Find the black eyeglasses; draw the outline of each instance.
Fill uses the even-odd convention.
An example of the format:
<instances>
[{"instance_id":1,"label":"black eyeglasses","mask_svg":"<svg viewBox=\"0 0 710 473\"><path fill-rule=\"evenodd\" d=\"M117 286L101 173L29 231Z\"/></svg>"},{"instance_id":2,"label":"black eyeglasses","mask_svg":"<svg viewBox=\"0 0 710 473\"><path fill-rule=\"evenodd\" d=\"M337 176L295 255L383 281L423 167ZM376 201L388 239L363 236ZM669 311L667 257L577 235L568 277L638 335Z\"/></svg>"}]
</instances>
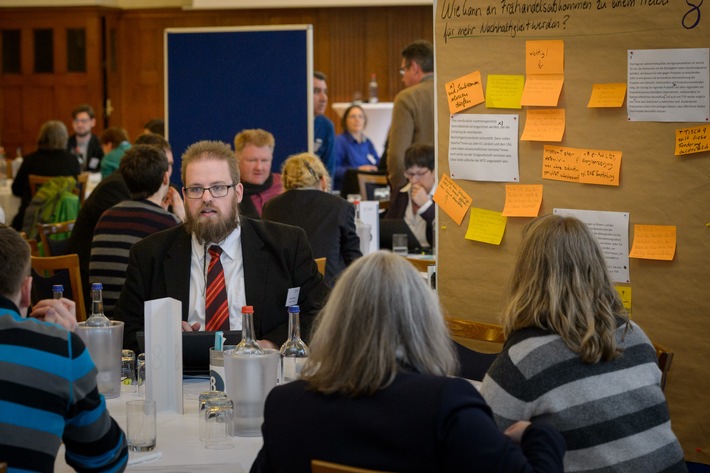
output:
<instances>
[{"instance_id":1,"label":"black eyeglasses","mask_svg":"<svg viewBox=\"0 0 710 473\"><path fill-rule=\"evenodd\" d=\"M201 187L197 186L193 187L183 187L186 197L192 199L199 199L203 197L205 191L209 191L210 195L215 198L223 197L227 195L229 188L235 187L236 184L227 185L221 184L223 185L216 185L209 187Z\"/></svg>"}]
</instances>

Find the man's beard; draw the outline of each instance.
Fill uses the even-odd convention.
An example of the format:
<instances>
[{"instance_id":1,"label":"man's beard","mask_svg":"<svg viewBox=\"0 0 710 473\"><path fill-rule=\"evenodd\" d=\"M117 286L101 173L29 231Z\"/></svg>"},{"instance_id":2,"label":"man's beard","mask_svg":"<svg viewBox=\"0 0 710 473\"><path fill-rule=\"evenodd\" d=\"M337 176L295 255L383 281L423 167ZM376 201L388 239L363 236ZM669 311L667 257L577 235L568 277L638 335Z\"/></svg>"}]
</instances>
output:
<instances>
[{"instance_id":1,"label":"man's beard","mask_svg":"<svg viewBox=\"0 0 710 473\"><path fill-rule=\"evenodd\" d=\"M91 134L91 129L78 133L80 132L75 133L76 136L83 139L89 137Z\"/></svg>"},{"instance_id":2,"label":"man's beard","mask_svg":"<svg viewBox=\"0 0 710 473\"><path fill-rule=\"evenodd\" d=\"M193 216L186 206L186 216L185 227L188 232L195 235L200 244L211 243L216 243L225 239L232 231L238 227L239 221L238 205L235 196L232 201L229 214L223 214L219 213L217 219L211 219L199 220L199 214L204 208L217 209L213 205L205 204L197 211L197 217Z\"/></svg>"}]
</instances>

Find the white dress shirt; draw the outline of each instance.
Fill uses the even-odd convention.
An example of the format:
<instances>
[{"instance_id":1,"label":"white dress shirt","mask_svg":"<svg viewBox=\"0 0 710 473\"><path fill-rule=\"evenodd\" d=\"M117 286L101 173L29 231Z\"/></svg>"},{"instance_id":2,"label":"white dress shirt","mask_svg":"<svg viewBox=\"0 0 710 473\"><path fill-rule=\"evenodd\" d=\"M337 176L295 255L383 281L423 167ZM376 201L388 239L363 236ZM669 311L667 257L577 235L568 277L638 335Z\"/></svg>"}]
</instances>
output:
<instances>
[{"instance_id":1,"label":"white dress shirt","mask_svg":"<svg viewBox=\"0 0 710 473\"><path fill-rule=\"evenodd\" d=\"M246 303L241 237L241 227L237 227L222 241L216 244L220 246L223 251L220 258L223 267L229 305L229 322L230 330L242 330L241 309ZM214 243L200 244L193 234L192 240L188 322L191 325L199 321L201 332L205 327L205 298L207 271L210 261L209 248Z\"/></svg>"},{"instance_id":2,"label":"white dress shirt","mask_svg":"<svg viewBox=\"0 0 710 473\"><path fill-rule=\"evenodd\" d=\"M415 214L413 210L411 195L408 195L408 201L404 219L419 242L422 248L429 248L430 245L426 237L426 220L421 216L433 203L433 196L436 190L436 181L428 194L429 198L427 202L419 208ZM411 184L406 184L400 191L409 193L411 189Z\"/></svg>"}]
</instances>

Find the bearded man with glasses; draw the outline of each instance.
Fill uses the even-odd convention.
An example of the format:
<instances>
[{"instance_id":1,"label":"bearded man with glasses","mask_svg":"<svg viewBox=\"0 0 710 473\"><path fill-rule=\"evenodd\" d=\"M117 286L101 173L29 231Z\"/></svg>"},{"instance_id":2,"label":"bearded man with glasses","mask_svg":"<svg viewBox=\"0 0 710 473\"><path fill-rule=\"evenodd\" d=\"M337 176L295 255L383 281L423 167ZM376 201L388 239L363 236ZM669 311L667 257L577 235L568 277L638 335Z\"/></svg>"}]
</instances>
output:
<instances>
[{"instance_id":1,"label":"bearded man with glasses","mask_svg":"<svg viewBox=\"0 0 710 473\"><path fill-rule=\"evenodd\" d=\"M133 245L131 249L125 284L115 308L115 318L124 321L124 348L138 348L136 333L144 328L144 301L168 297L182 301L182 330L241 330L241 306L248 305L254 306L256 335L263 348L277 348L285 341L288 332L287 295L297 293L297 303L301 308L301 332L307 336L310 325L327 294L327 288L317 268L305 232L300 228L252 219L240 215L239 206L244 192L236 156L226 142L202 141L191 145L182 156L182 175L186 220L183 225L152 235Z\"/></svg>"}]
</instances>

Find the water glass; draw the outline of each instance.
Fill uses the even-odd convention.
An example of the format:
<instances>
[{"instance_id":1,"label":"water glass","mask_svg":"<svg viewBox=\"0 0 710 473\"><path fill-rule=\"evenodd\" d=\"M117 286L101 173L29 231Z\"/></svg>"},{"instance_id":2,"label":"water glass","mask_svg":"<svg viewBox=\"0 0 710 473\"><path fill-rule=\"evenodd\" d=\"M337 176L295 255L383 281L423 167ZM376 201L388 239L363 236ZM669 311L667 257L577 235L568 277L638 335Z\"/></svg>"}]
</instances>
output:
<instances>
[{"instance_id":1,"label":"water glass","mask_svg":"<svg viewBox=\"0 0 710 473\"><path fill-rule=\"evenodd\" d=\"M127 442L129 450L142 452L154 450L156 443L156 436L157 432L156 423L156 402L152 400L134 400L126 402L126 414L127 418L126 431Z\"/></svg>"},{"instance_id":2,"label":"water glass","mask_svg":"<svg viewBox=\"0 0 710 473\"><path fill-rule=\"evenodd\" d=\"M206 431L205 412L207 401L215 399L227 399L227 395L221 391L207 391L200 393L198 401L198 414L199 438L202 442L206 440Z\"/></svg>"},{"instance_id":3,"label":"water glass","mask_svg":"<svg viewBox=\"0 0 710 473\"><path fill-rule=\"evenodd\" d=\"M392 235L392 251L396 254L398 254L403 256L407 256L408 252L408 244L407 246L408 241L407 234L398 233Z\"/></svg>"},{"instance_id":4,"label":"water glass","mask_svg":"<svg viewBox=\"0 0 710 473\"><path fill-rule=\"evenodd\" d=\"M205 419L205 448L210 449L221 450L234 448L234 444L232 439L233 429L234 406L232 401L226 398L217 398L206 401L204 413Z\"/></svg>"},{"instance_id":5,"label":"water glass","mask_svg":"<svg viewBox=\"0 0 710 473\"><path fill-rule=\"evenodd\" d=\"M121 380L121 392L134 392L136 385L136 358L135 354L132 350L122 349Z\"/></svg>"},{"instance_id":6,"label":"water glass","mask_svg":"<svg viewBox=\"0 0 710 473\"><path fill-rule=\"evenodd\" d=\"M141 352L138 356L136 360L136 394L140 397L145 397L145 378L146 374L145 359L145 354Z\"/></svg>"}]
</instances>

